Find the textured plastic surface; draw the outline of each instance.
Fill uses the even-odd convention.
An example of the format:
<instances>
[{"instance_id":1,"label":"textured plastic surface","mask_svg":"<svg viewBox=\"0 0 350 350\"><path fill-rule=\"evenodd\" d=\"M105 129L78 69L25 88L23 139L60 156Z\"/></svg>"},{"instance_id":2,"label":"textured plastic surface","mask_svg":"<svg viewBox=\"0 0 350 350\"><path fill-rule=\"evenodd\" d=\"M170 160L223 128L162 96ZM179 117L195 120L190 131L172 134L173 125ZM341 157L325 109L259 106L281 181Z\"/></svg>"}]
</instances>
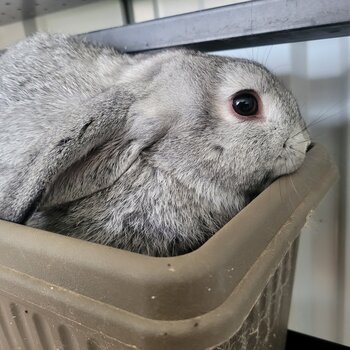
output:
<instances>
[{"instance_id":1,"label":"textured plastic surface","mask_svg":"<svg viewBox=\"0 0 350 350\"><path fill-rule=\"evenodd\" d=\"M337 171L322 146L315 146L308 154L306 160L297 173L277 180L198 250L182 256L169 258L157 258L144 256L6 222L0 222L0 350L16 349L41 350L60 349L64 350L131 349L160 350L247 349L251 350L282 349L285 336L296 253L295 247L297 238L310 210L315 207L337 177Z\"/></svg>"},{"instance_id":2,"label":"textured plastic surface","mask_svg":"<svg viewBox=\"0 0 350 350\"><path fill-rule=\"evenodd\" d=\"M231 339L220 345L216 350L272 350L270 349L280 350L284 349L286 339L289 311L291 299L295 265L297 254L298 238L284 257L262 293L259 297L253 308L238 331L234 335Z\"/></svg>"}]
</instances>

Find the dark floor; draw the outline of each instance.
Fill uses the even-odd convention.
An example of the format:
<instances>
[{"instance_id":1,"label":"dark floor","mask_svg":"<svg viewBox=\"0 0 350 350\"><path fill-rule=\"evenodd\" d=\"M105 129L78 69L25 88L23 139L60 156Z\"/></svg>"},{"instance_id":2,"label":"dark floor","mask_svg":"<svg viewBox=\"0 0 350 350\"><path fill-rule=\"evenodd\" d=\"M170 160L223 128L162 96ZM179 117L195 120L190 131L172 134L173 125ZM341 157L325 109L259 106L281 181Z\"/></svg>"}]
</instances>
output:
<instances>
[{"instance_id":1,"label":"dark floor","mask_svg":"<svg viewBox=\"0 0 350 350\"><path fill-rule=\"evenodd\" d=\"M287 345L285 350L295 350L302 347L304 349L330 350L349 350L350 347L345 346L337 344L306 335L292 331L288 331L287 341Z\"/></svg>"}]
</instances>

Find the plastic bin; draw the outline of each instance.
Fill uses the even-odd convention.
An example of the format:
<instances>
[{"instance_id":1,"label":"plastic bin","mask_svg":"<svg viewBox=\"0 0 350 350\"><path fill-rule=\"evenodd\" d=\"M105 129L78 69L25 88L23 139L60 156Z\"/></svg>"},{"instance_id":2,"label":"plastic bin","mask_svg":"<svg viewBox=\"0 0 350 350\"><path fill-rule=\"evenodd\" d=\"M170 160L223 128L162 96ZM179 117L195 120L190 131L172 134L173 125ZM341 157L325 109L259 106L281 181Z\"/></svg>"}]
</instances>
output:
<instances>
[{"instance_id":1,"label":"plastic bin","mask_svg":"<svg viewBox=\"0 0 350 350\"><path fill-rule=\"evenodd\" d=\"M316 206L337 177L336 169L323 148L317 144L309 152L303 165L296 174L278 179L199 249L189 254L168 258L149 257L64 236L2 221L0 227L0 350L43 350L60 349L64 350L141 349L148 350L259 349L283 349L285 340L299 233L311 209Z\"/></svg>"}]
</instances>

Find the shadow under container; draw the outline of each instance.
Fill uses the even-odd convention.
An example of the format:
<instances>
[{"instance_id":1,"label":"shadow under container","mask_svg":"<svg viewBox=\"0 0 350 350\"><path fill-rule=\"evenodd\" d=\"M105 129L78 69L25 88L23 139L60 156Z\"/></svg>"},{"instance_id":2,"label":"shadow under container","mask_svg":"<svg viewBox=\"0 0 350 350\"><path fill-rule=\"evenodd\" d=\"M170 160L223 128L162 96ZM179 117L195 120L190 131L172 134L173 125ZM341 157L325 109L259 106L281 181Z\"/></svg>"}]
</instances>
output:
<instances>
[{"instance_id":1,"label":"shadow under container","mask_svg":"<svg viewBox=\"0 0 350 350\"><path fill-rule=\"evenodd\" d=\"M309 213L319 202L337 177L337 170L324 149L317 144L309 151L302 167L294 174L278 179L202 246L192 253L177 257L159 258L145 256L7 222L0 222L0 350L78 350L110 350L114 349L173 350L233 349L242 350L283 350L285 342L299 235Z\"/></svg>"}]
</instances>

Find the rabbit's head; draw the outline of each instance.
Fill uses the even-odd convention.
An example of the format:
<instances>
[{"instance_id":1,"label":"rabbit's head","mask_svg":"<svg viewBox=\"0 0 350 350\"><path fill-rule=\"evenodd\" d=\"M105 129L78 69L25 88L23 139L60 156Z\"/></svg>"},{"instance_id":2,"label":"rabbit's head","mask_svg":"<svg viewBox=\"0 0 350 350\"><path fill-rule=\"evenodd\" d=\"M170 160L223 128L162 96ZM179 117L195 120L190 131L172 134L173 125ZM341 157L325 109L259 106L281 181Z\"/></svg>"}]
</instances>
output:
<instances>
[{"instance_id":1,"label":"rabbit's head","mask_svg":"<svg viewBox=\"0 0 350 350\"><path fill-rule=\"evenodd\" d=\"M189 186L197 187L202 194L215 189L234 192L241 196L244 203L277 177L295 171L303 162L310 140L296 101L290 92L264 66L248 60L220 57L184 51L159 54L136 65L124 74L120 80L129 83L138 79L140 88L137 92L135 101L129 112L135 115L132 131L140 136L160 127L164 130L160 139L144 151L148 159L156 166L176 176Z\"/></svg>"}]
</instances>

